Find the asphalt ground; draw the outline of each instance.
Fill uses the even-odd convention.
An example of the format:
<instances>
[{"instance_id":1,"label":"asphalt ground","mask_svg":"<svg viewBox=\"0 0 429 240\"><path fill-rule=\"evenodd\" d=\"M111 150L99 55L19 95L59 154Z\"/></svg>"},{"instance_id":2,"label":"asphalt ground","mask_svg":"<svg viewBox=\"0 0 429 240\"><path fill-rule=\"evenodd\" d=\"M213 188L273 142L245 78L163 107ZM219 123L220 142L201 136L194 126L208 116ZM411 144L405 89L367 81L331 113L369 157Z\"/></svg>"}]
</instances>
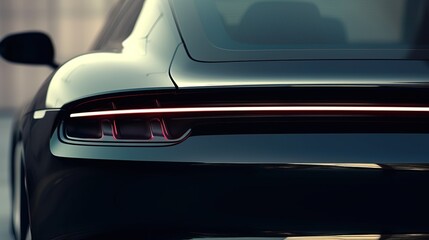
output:
<instances>
[{"instance_id":1,"label":"asphalt ground","mask_svg":"<svg viewBox=\"0 0 429 240\"><path fill-rule=\"evenodd\" d=\"M10 138L12 122L12 114L8 112L0 112L0 240L9 240L13 238L10 232L10 214L11 204L9 184L9 160Z\"/></svg>"}]
</instances>

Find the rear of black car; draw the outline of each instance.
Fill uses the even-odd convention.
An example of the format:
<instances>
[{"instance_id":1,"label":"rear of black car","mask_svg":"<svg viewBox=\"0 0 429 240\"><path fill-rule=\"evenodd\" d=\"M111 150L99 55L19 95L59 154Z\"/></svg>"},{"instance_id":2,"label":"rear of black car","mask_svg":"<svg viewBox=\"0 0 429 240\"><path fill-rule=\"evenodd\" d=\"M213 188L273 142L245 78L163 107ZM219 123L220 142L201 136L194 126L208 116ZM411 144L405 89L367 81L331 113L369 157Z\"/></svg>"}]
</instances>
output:
<instances>
[{"instance_id":1,"label":"rear of black car","mask_svg":"<svg viewBox=\"0 0 429 240\"><path fill-rule=\"evenodd\" d=\"M337 1L338 6L329 1L246 1L174 1L170 2L183 42L177 48L168 73L176 88L168 90L134 90L88 97L68 103L59 110L47 111L40 121L31 121L34 116L28 115L23 125L27 139L26 152L28 192L30 200L32 234L36 239L105 238L187 239L210 237L279 237L363 234L377 235L429 233L427 184L429 179L429 128L427 42L427 3L422 1L380 1L357 5L368 11L392 4L392 10L371 17L385 21L373 26L356 23L342 12L334 11L337 7L351 14L355 1ZM391 26L379 35L376 30ZM418 9L418 15L412 15L414 9Z\"/></svg>"},{"instance_id":2,"label":"rear of black car","mask_svg":"<svg viewBox=\"0 0 429 240\"><path fill-rule=\"evenodd\" d=\"M185 239L210 236L227 237L283 237L301 235L368 234L395 234L428 233L428 226L425 220L428 212L426 188L429 177L427 158L429 150L426 145L429 140L426 112L356 112L352 111L258 112L151 113L147 114L104 115L79 119L79 125L87 130L82 134L74 129L72 114L87 112L102 112L114 105L117 112L123 109L138 109L145 103L144 109L160 109L226 106L296 106L320 104L350 106L363 105L362 99L370 99L372 104L384 106L423 106L427 100L426 91L420 88L381 88L369 89L343 88L304 88L300 89L280 88L203 89L172 92L149 92L127 96L110 96L102 100L86 101L69 106L67 110L46 113L44 119L27 127L32 144L27 148L27 162L33 171L27 172L32 213L32 234L37 238L102 238L134 237L166 239ZM51 137L40 137L50 124L54 126ZM153 132L155 124L161 124L160 132ZM105 135L111 134L112 138L96 137ZM407 102L401 97L406 92ZM146 129L153 133L141 134Z\"/></svg>"}]
</instances>

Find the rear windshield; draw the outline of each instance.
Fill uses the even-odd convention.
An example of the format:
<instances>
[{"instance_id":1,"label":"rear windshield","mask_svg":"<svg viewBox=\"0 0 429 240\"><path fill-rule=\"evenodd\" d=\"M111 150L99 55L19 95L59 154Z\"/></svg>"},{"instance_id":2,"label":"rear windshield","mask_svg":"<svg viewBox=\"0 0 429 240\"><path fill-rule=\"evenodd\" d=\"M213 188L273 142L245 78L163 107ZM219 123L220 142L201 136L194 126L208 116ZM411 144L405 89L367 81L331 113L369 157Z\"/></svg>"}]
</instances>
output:
<instances>
[{"instance_id":1,"label":"rear windshield","mask_svg":"<svg viewBox=\"0 0 429 240\"><path fill-rule=\"evenodd\" d=\"M172 7L187 50L194 59L204 61L268 60L285 59L429 59L429 1L425 0L274 0L171 0Z\"/></svg>"}]
</instances>

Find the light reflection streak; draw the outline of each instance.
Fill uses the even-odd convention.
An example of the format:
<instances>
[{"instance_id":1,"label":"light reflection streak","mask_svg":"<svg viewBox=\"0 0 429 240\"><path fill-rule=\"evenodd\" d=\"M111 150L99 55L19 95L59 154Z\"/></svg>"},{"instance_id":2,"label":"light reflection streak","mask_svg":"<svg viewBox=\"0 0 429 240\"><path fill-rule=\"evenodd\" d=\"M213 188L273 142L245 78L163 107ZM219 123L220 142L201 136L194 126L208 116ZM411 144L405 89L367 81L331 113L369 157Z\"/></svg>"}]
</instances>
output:
<instances>
[{"instance_id":1,"label":"light reflection streak","mask_svg":"<svg viewBox=\"0 0 429 240\"><path fill-rule=\"evenodd\" d=\"M88 112L72 113L69 117L74 118L88 117L105 116L124 115L165 113L204 113L227 112L285 112L283 113L292 112L399 112L403 113L407 112L422 113L429 113L429 107L386 107L364 106L243 106L241 107L189 107L167 108L132 109L116 110L100 111Z\"/></svg>"},{"instance_id":2,"label":"light reflection streak","mask_svg":"<svg viewBox=\"0 0 429 240\"><path fill-rule=\"evenodd\" d=\"M365 163L299 163L299 165L304 165L319 166L336 167L353 168L357 168L376 169L382 169L382 166L378 165L379 164Z\"/></svg>"},{"instance_id":3,"label":"light reflection streak","mask_svg":"<svg viewBox=\"0 0 429 240\"><path fill-rule=\"evenodd\" d=\"M379 240L381 237L381 235L373 234L375 235L343 235L323 236L316 236L296 237L288 237L284 239L286 240L332 240Z\"/></svg>"}]
</instances>

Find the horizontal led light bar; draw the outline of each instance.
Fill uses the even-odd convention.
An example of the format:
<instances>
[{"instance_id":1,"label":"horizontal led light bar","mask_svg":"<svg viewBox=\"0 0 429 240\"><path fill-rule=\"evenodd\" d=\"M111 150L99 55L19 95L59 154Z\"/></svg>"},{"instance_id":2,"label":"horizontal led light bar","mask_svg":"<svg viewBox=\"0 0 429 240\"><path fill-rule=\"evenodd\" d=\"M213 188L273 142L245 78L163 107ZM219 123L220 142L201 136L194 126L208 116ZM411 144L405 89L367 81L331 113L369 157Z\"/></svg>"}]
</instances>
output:
<instances>
[{"instance_id":1,"label":"horizontal led light bar","mask_svg":"<svg viewBox=\"0 0 429 240\"><path fill-rule=\"evenodd\" d=\"M429 113L429 107L397 107L389 106L385 107L367 106L243 106L241 107L188 107L166 108L133 109L84 112L70 114L71 118L99 117L106 116L134 115L157 114L182 113L200 113L245 112L285 112L283 113L292 112L393 112L404 113L408 112L421 113Z\"/></svg>"}]
</instances>

